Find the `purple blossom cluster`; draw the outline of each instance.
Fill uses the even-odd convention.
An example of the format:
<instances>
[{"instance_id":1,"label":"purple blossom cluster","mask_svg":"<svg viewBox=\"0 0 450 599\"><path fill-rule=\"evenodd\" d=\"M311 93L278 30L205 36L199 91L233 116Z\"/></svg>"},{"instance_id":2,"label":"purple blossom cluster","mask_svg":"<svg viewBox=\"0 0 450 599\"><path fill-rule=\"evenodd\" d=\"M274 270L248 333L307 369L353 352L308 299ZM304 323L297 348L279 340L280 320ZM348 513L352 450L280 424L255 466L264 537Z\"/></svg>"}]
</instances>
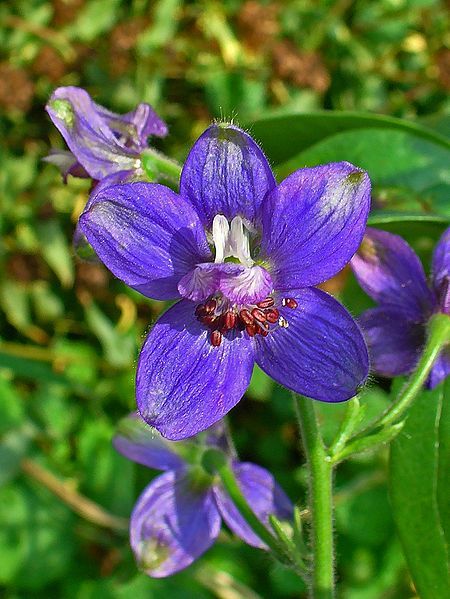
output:
<instances>
[{"instance_id":1,"label":"purple blossom cluster","mask_svg":"<svg viewBox=\"0 0 450 599\"><path fill-rule=\"evenodd\" d=\"M234 533L252 546L266 548L242 517L219 481L200 466L206 450L218 447L228 458L244 497L262 523L268 527L270 513L283 520L292 518L292 504L268 472L255 464L239 462L224 432L223 417L239 402L248 387L255 363L278 383L295 392L320 401L339 402L352 398L366 381L369 370L369 346L372 371L388 377L410 372L417 362L424 343L429 318L438 311L450 315L450 228L445 232L435 250L430 286L417 256L401 237L366 227L370 204L370 183L367 173L345 161L296 170L278 185L264 153L250 135L231 123L212 124L193 145L182 168L178 194L167 186L145 182L140 159L150 136L166 136L168 127L146 103L126 115L117 115L96 104L83 89L69 87L56 89L46 108L71 151L55 151L47 160L58 165L65 175L90 177L97 183L78 223L77 236L84 235L100 259L114 275L148 298L175 302L152 327L141 350L137 367L136 392L138 412L124 422L114 442L116 449L136 462L165 472L150 483L136 503L131 520L131 544L139 564L150 576L166 576L186 567L214 543L223 520ZM358 323L336 299L316 287L337 273L350 261L360 286L380 305L362 314ZM429 386L435 386L450 373L450 348L445 348L430 374Z\"/></svg>"},{"instance_id":2,"label":"purple blossom cluster","mask_svg":"<svg viewBox=\"0 0 450 599\"><path fill-rule=\"evenodd\" d=\"M379 305L362 314L359 321L364 331L368 342L373 370L380 375L391 377L411 373L418 362L427 335L427 324L431 316L438 312L450 315L450 228L445 231L435 248L432 261L432 271L429 285L421 261L411 247L399 236L385 231L368 228L360 248L351 261L352 268L361 287ZM432 367L428 385L432 389L450 374L450 347L446 346Z\"/></svg>"},{"instance_id":3,"label":"purple blossom cluster","mask_svg":"<svg viewBox=\"0 0 450 599\"><path fill-rule=\"evenodd\" d=\"M133 510L130 527L131 545L139 565L146 573L154 577L168 576L188 566L211 546L219 536L222 518L232 532L249 545L267 550L266 545L255 534L242 517L219 480L215 477L206 473L200 466L202 455L211 448L219 449L227 455L239 485L247 502L261 522L269 529L269 515L274 515L281 520L292 520L293 505L268 471L252 463L238 461L235 452L226 436L223 422L187 441L169 442L147 427L137 415L131 415L120 424L118 433L114 440L115 448L126 457L147 467L164 471L162 475L156 477L142 493Z\"/></svg>"}]
</instances>

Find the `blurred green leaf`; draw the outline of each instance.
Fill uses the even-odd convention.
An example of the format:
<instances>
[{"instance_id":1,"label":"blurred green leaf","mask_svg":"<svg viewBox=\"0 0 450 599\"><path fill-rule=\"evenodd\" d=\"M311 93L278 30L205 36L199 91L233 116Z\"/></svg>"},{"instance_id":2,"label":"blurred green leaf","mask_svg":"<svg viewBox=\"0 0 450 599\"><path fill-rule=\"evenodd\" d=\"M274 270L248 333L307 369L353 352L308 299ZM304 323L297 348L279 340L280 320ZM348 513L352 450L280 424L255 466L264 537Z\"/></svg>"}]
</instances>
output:
<instances>
[{"instance_id":1,"label":"blurred green leaf","mask_svg":"<svg viewBox=\"0 0 450 599\"><path fill-rule=\"evenodd\" d=\"M69 394L68 387L62 385L49 382L42 383L32 397L32 402L33 414L48 436L54 439L66 440L77 422L81 412L81 406L74 402L72 397Z\"/></svg>"},{"instance_id":2,"label":"blurred green leaf","mask_svg":"<svg viewBox=\"0 0 450 599\"><path fill-rule=\"evenodd\" d=\"M35 312L39 321L44 323L53 322L64 314L64 306L60 297L50 289L50 286L44 282L35 285L31 288L31 295L34 305Z\"/></svg>"},{"instance_id":3,"label":"blurred green leaf","mask_svg":"<svg viewBox=\"0 0 450 599\"><path fill-rule=\"evenodd\" d=\"M37 228L42 254L49 265L57 275L63 286L68 287L72 286L74 277L74 268L71 250L66 236L62 229L61 223L56 220L51 220L38 223Z\"/></svg>"},{"instance_id":4,"label":"blurred green leaf","mask_svg":"<svg viewBox=\"0 0 450 599\"><path fill-rule=\"evenodd\" d=\"M33 359L10 352L0 344L0 369L5 369L12 372L16 376L29 380L35 380L47 382L51 381L66 384L68 383L66 377L54 371L51 365L47 362Z\"/></svg>"},{"instance_id":5,"label":"blurred green leaf","mask_svg":"<svg viewBox=\"0 0 450 599\"><path fill-rule=\"evenodd\" d=\"M112 439L114 432L114 427L105 420L97 418L96 420L87 421L84 427L79 433L78 444L79 459L83 473L83 488L88 496L110 510L115 514L125 516L129 515L135 499L134 486L134 464L114 450L112 443Z\"/></svg>"},{"instance_id":6,"label":"blurred green leaf","mask_svg":"<svg viewBox=\"0 0 450 599\"><path fill-rule=\"evenodd\" d=\"M272 379L265 374L259 367L255 365L247 392L252 398L259 400L267 400L270 396L274 386Z\"/></svg>"},{"instance_id":7,"label":"blurred green leaf","mask_svg":"<svg viewBox=\"0 0 450 599\"><path fill-rule=\"evenodd\" d=\"M25 427L21 429L12 430L0 437L0 487L17 475L20 470L20 462L26 453L29 444L30 432L28 428Z\"/></svg>"},{"instance_id":8,"label":"blurred green leaf","mask_svg":"<svg viewBox=\"0 0 450 599\"><path fill-rule=\"evenodd\" d=\"M111 365L119 367L129 366L133 360L136 347L136 340L134 331L121 332L100 309L96 304L90 303L85 310L86 321L93 332L99 340L103 348L106 358Z\"/></svg>"},{"instance_id":9,"label":"blurred green leaf","mask_svg":"<svg viewBox=\"0 0 450 599\"><path fill-rule=\"evenodd\" d=\"M68 37L85 42L90 42L110 29L116 23L119 18L119 8L121 0L91 0L85 3L83 9L75 20L66 30Z\"/></svg>"},{"instance_id":10,"label":"blurred green leaf","mask_svg":"<svg viewBox=\"0 0 450 599\"><path fill-rule=\"evenodd\" d=\"M350 497L348 501L343 502L336 507L336 526L338 531L342 534L348 535L355 543L359 543L367 546L381 546L391 535L393 527L393 522L386 487L385 485L378 485L362 493Z\"/></svg>"},{"instance_id":11,"label":"blurred green leaf","mask_svg":"<svg viewBox=\"0 0 450 599\"><path fill-rule=\"evenodd\" d=\"M400 131L450 150L450 142L444 137L432 130L412 122L388 116L355 112L335 111L319 111L308 114L281 114L264 117L248 124L251 133L262 145L269 158L275 165L279 165L293 158L308 148L340 132L355 132L358 140L362 138L367 133L359 133L355 130L382 129L392 131ZM393 151L387 139L388 144L383 144L382 149L388 162L392 157ZM346 160L345 156L341 156L338 160ZM371 145L371 151L377 148Z\"/></svg>"},{"instance_id":12,"label":"blurred green leaf","mask_svg":"<svg viewBox=\"0 0 450 599\"><path fill-rule=\"evenodd\" d=\"M86 342L70 340L61 338L55 341L53 348L54 353L61 364L64 364L64 373L67 378L75 384L88 385L93 385L95 381L98 371L98 367L100 360L94 347Z\"/></svg>"},{"instance_id":13,"label":"blurred green leaf","mask_svg":"<svg viewBox=\"0 0 450 599\"><path fill-rule=\"evenodd\" d=\"M74 543L71 528L72 517L68 509L46 491L41 489L36 490L23 483L18 482L0 488L0 584L12 583L17 589L36 590L70 572Z\"/></svg>"},{"instance_id":14,"label":"blurred green leaf","mask_svg":"<svg viewBox=\"0 0 450 599\"><path fill-rule=\"evenodd\" d=\"M138 42L138 47L139 53L143 56L148 56L158 48L168 43L174 37L180 21L176 18L177 13L180 9L182 4L181 0L159 0L153 3L153 26L148 28L144 33L140 35Z\"/></svg>"},{"instance_id":15,"label":"blurred green leaf","mask_svg":"<svg viewBox=\"0 0 450 599\"><path fill-rule=\"evenodd\" d=\"M404 429L391 445L390 470L390 490L394 516L414 583L422 599L446 599L450 596L449 557L448 553L450 536L449 521L450 505L449 501L448 468L450 461L449 431L450 427L450 379L432 391L423 391L410 409Z\"/></svg>"},{"instance_id":16,"label":"blurred green leaf","mask_svg":"<svg viewBox=\"0 0 450 599\"><path fill-rule=\"evenodd\" d=\"M447 226L450 221L450 215L446 216L431 214L400 212L392 212L381 210L375 210L370 213L367 223L370 226L382 226L387 224L408 223L419 223L435 225Z\"/></svg>"},{"instance_id":17,"label":"blurred green leaf","mask_svg":"<svg viewBox=\"0 0 450 599\"><path fill-rule=\"evenodd\" d=\"M1 416L0 421L0 436L11 428L15 428L22 424L25 417L25 411L21 396L17 391L15 387L6 375L5 371L0 371L0 412Z\"/></svg>"},{"instance_id":18,"label":"blurred green leaf","mask_svg":"<svg viewBox=\"0 0 450 599\"><path fill-rule=\"evenodd\" d=\"M448 199L450 191L450 151L447 146L412 132L384 128L386 129L364 129L339 133L329 137L310 147L279 167L280 175L285 176L299 168L336 161L346 160L368 171L374 188L374 196L376 202L376 185L385 186L394 185L399 188L414 190L416 197L403 195L401 209L410 212L434 213L450 218ZM398 209L396 205L392 206L387 197L383 207L389 210Z\"/></svg>"},{"instance_id":19,"label":"blurred green leaf","mask_svg":"<svg viewBox=\"0 0 450 599\"><path fill-rule=\"evenodd\" d=\"M9 322L20 331L25 330L31 323L30 305L28 291L21 285L11 280L5 279L0 286L0 306L6 315Z\"/></svg>"}]
</instances>

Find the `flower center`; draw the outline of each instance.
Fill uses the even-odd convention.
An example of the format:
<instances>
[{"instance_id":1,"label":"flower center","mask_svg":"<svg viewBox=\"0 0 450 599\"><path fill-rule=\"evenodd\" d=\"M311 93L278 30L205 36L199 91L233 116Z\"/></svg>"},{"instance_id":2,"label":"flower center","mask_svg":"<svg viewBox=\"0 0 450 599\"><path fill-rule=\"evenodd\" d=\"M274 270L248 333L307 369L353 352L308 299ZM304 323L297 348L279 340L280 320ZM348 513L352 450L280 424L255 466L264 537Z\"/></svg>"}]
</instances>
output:
<instances>
[{"instance_id":1,"label":"flower center","mask_svg":"<svg viewBox=\"0 0 450 599\"><path fill-rule=\"evenodd\" d=\"M231 305L225 298L211 297L206 303L197 305L195 312L198 321L210 329L210 341L213 346L219 346L222 341L223 335L232 331L246 331L250 338L256 335L267 336L271 330L279 327L288 328L288 322L280 313L275 304L275 300L272 296L268 296L263 300L253 305L241 306ZM292 298L283 298L280 305L292 309L297 308L297 301Z\"/></svg>"},{"instance_id":2,"label":"flower center","mask_svg":"<svg viewBox=\"0 0 450 599\"><path fill-rule=\"evenodd\" d=\"M234 217L230 223L224 215L219 214L214 217L209 239L215 250L214 263L200 263L183 277L178 284L178 290L183 297L199 303L194 311L197 319L211 331L210 339L213 346L220 346L224 334L245 331L251 337L258 335L265 336L275 327L287 327L289 322L279 313L279 307L284 306L295 309L298 303L292 298L284 298L278 307L273 296L273 283L269 272L263 267L255 263L251 256L251 241L257 232L252 224L240 216Z\"/></svg>"}]
</instances>

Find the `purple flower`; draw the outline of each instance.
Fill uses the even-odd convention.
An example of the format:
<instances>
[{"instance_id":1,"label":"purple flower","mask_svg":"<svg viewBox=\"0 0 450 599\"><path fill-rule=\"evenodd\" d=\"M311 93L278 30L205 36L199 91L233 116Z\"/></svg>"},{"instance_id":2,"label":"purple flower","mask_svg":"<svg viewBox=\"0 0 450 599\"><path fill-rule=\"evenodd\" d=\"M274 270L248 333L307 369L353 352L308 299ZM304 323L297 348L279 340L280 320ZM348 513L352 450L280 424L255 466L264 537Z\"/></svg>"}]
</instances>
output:
<instances>
[{"instance_id":1,"label":"purple flower","mask_svg":"<svg viewBox=\"0 0 450 599\"><path fill-rule=\"evenodd\" d=\"M115 448L129 459L154 469L163 470L164 474L155 478L139 497L131 516L130 531L131 546L140 567L149 575L155 577L165 577L187 567L209 548L218 537L222 519L233 532L247 543L258 548L267 549L266 545L258 538L241 516L219 481L205 472L200 466L202 454L211 447L219 448L228 454L236 477L244 496L257 517L269 528L269 515L273 514L280 519L292 519L293 509L291 502L268 471L254 464L238 462L228 444L222 423L187 442L167 442L154 431L146 426L138 416L131 416L124 420L114 441Z\"/></svg>"},{"instance_id":2,"label":"purple flower","mask_svg":"<svg viewBox=\"0 0 450 599\"><path fill-rule=\"evenodd\" d=\"M69 146L70 152L58 150L52 152L45 160L57 165L66 178L68 174L100 180L109 175L124 171L135 171L140 169L140 155L147 146L147 140L150 135L161 137L167 136L167 126L157 115L150 105L142 103L133 111L124 115L118 115L93 102L86 90L75 87L60 87L55 90L46 106L47 112Z\"/></svg>"},{"instance_id":3,"label":"purple flower","mask_svg":"<svg viewBox=\"0 0 450 599\"><path fill-rule=\"evenodd\" d=\"M353 396L368 375L368 355L363 336L351 316L335 299L314 287L342 269L358 248L364 234L370 199L370 184L367 174L345 161L296 171L278 186L265 156L250 136L233 125L213 125L202 134L189 153L181 175L179 195L159 184L135 183L110 187L98 193L80 219L80 227L100 258L116 276L148 297L160 300L179 300L155 323L141 351L137 373L137 406L143 418L171 440L189 437L217 422L242 398L249 383L255 361L271 377L289 389L322 401L343 401Z\"/></svg>"},{"instance_id":4,"label":"purple flower","mask_svg":"<svg viewBox=\"0 0 450 599\"><path fill-rule=\"evenodd\" d=\"M431 282L429 286L420 260L411 247L399 236L380 230L368 228L361 247L350 263L359 283L366 293L380 305L361 314L359 321L366 334L374 370L381 375L391 377L406 374L413 370L420 356L425 340L427 323L432 314L438 312L450 314L450 227L442 236L435 249L433 256ZM445 348L433 366L428 383L432 389L450 373L450 348Z\"/></svg>"}]
</instances>

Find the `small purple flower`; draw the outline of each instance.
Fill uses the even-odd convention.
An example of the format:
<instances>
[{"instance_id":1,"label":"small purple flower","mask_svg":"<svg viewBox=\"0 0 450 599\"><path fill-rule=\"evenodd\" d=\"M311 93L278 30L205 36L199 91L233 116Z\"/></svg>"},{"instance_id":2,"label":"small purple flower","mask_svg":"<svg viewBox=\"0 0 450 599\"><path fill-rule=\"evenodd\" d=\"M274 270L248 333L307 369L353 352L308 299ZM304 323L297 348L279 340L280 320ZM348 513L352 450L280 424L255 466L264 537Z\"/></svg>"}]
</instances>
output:
<instances>
[{"instance_id":1,"label":"small purple flower","mask_svg":"<svg viewBox=\"0 0 450 599\"><path fill-rule=\"evenodd\" d=\"M69 146L70 152L58 150L52 152L45 160L58 165L65 178L70 174L80 177L91 177L96 180L101 180L110 175L125 171L136 171L140 169L140 155L147 146L147 138L152 135L163 137L167 135L167 126L158 116L150 105L142 103L132 112L122 115L116 114L95 103L84 89L73 87L60 87L55 90L46 106L47 112Z\"/></svg>"},{"instance_id":2,"label":"small purple flower","mask_svg":"<svg viewBox=\"0 0 450 599\"><path fill-rule=\"evenodd\" d=\"M366 334L374 370L381 375L391 377L410 373L418 362L425 340L427 322L433 313L440 312L450 315L450 228L446 230L436 247L433 256L431 282L429 286L420 260L411 247L399 236L380 230L368 228L362 244L358 252L350 262L359 283L366 293L380 305L361 314L359 321ZM428 383L429 387L434 387L450 374L450 348L446 347L433 366Z\"/></svg>"},{"instance_id":3,"label":"small purple flower","mask_svg":"<svg viewBox=\"0 0 450 599\"><path fill-rule=\"evenodd\" d=\"M148 297L160 300L180 300L161 317L150 332L141 351L137 373L137 406L143 418L171 440L189 437L219 421L242 397L249 383L255 361L271 377L288 388L321 401L345 401L355 394L368 375L368 355L363 336L351 316L334 298L314 287L342 269L358 248L364 234L370 201L370 183L366 173L345 162L297 170L278 186L263 152L248 134L233 125L211 125L191 148L181 175L179 195L159 184L135 183L110 187L98 193L80 219L79 226L99 257L117 277Z\"/></svg>"},{"instance_id":4,"label":"small purple flower","mask_svg":"<svg viewBox=\"0 0 450 599\"><path fill-rule=\"evenodd\" d=\"M268 549L241 516L219 481L202 470L200 465L202 453L213 447L225 451L228 455L241 490L251 508L262 523L269 527L269 514L284 520L291 520L293 515L293 505L268 471L254 464L238 462L227 440L221 423L187 442L168 442L144 424L139 417L133 415L124 419L114 440L114 447L129 459L153 469L163 470L164 474L155 478L139 497L132 513L130 527L130 542L137 561L142 570L152 577L165 577L185 568L211 547L219 535L222 519L235 534L251 546Z\"/></svg>"}]
</instances>

